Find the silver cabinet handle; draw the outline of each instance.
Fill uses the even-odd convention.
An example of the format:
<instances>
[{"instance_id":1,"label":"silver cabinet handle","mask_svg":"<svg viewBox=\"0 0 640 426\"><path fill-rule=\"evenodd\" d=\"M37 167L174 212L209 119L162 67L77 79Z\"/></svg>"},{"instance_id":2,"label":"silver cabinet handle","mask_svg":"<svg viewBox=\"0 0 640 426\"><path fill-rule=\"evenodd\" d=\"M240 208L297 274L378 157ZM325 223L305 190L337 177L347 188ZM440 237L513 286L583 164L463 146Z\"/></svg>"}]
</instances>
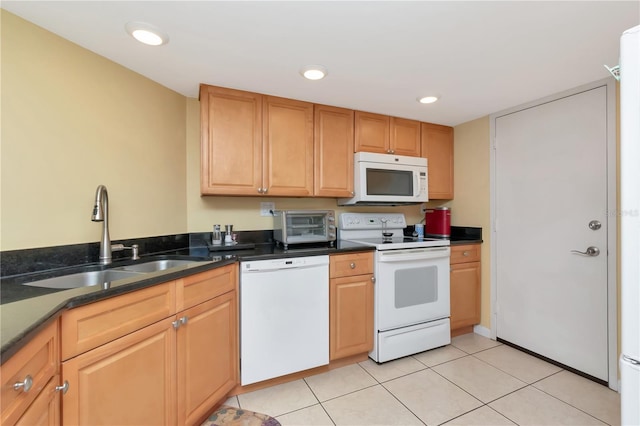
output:
<instances>
[{"instance_id":1,"label":"silver cabinet handle","mask_svg":"<svg viewBox=\"0 0 640 426\"><path fill-rule=\"evenodd\" d=\"M61 386L56 386L54 390L56 392L62 391L63 395L64 393L65 395L69 388L69 382L65 380Z\"/></svg>"},{"instance_id":2,"label":"silver cabinet handle","mask_svg":"<svg viewBox=\"0 0 640 426\"><path fill-rule=\"evenodd\" d=\"M591 220L588 225L589 229L594 230L599 230L601 227L601 222L597 220Z\"/></svg>"},{"instance_id":3,"label":"silver cabinet handle","mask_svg":"<svg viewBox=\"0 0 640 426\"><path fill-rule=\"evenodd\" d=\"M188 317L186 316L184 316L179 319L180 324L183 325L187 324L188 320Z\"/></svg>"},{"instance_id":4,"label":"silver cabinet handle","mask_svg":"<svg viewBox=\"0 0 640 426\"><path fill-rule=\"evenodd\" d=\"M180 320L176 320L171 323L174 329L178 329L180 327L181 323L181 321Z\"/></svg>"},{"instance_id":5,"label":"silver cabinet handle","mask_svg":"<svg viewBox=\"0 0 640 426\"><path fill-rule=\"evenodd\" d=\"M374 283L376 282L376 279L373 275L371 278L371 282Z\"/></svg>"},{"instance_id":6,"label":"silver cabinet handle","mask_svg":"<svg viewBox=\"0 0 640 426\"><path fill-rule=\"evenodd\" d=\"M268 192L268 188L263 188L263 194L266 194Z\"/></svg>"},{"instance_id":7,"label":"silver cabinet handle","mask_svg":"<svg viewBox=\"0 0 640 426\"><path fill-rule=\"evenodd\" d=\"M27 392L31 389L33 385L33 381L32 376L28 375L27 375L24 380L23 382L16 382L13 386L14 390L18 390L22 389L23 392Z\"/></svg>"},{"instance_id":8,"label":"silver cabinet handle","mask_svg":"<svg viewBox=\"0 0 640 426\"><path fill-rule=\"evenodd\" d=\"M353 261L351 264L350 262L350 267L351 269L355 269L356 265Z\"/></svg>"},{"instance_id":9,"label":"silver cabinet handle","mask_svg":"<svg viewBox=\"0 0 640 426\"><path fill-rule=\"evenodd\" d=\"M590 246L585 250L587 251L583 252L578 250L571 250L571 253L574 253L593 257L598 256L600 253L600 249L594 246Z\"/></svg>"},{"instance_id":10,"label":"silver cabinet handle","mask_svg":"<svg viewBox=\"0 0 640 426\"><path fill-rule=\"evenodd\" d=\"M469 252L468 251L464 251L463 254L463 256L467 257L469 256Z\"/></svg>"},{"instance_id":11,"label":"silver cabinet handle","mask_svg":"<svg viewBox=\"0 0 640 426\"><path fill-rule=\"evenodd\" d=\"M261 194L262 192L263 194L263 189L261 188L257 188L257 192Z\"/></svg>"}]
</instances>

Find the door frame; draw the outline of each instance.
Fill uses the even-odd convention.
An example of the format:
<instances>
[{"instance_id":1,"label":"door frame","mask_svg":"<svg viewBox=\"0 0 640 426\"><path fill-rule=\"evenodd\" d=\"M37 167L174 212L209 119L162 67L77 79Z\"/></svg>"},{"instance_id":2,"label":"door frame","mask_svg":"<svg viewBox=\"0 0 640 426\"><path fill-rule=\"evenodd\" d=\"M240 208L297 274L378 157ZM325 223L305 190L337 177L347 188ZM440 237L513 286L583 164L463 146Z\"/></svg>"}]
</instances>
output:
<instances>
[{"instance_id":1,"label":"door frame","mask_svg":"<svg viewBox=\"0 0 640 426\"><path fill-rule=\"evenodd\" d=\"M491 255L490 288L491 324L490 337L495 340L497 336L497 277L496 190L496 155L495 126L496 119L505 115L554 101L600 87L606 87L607 135L607 235L607 311L609 388L617 391L619 387L618 376L618 285L617 256L619 217L616 213L618 208L617 186L617 152L619 144L617 130L617 91L616 82L613 77L609 77L524 104L494 113L490 115L490 207Z\"/></svg>"}]
</instances>

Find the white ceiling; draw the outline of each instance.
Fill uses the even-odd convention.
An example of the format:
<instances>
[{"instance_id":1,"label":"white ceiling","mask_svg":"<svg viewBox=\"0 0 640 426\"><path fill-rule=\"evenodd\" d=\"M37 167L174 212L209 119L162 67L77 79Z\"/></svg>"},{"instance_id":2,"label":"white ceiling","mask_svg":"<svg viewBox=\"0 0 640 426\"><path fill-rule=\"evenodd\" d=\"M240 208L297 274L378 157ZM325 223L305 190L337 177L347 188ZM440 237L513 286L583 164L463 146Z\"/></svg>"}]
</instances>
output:
<instances>
[{"instance_id":1,"label":"white ceiling","mask_svg":"<svg viewBox=\"0 0 640 426\"><path fill-rule=\"evenodd\" d=\"M90 50L110 59L186 96L197 97L199 84L205 83L448 125L455 125L533 100L610 76L602 64L617 65L620 35L623 31L640 23L640 2L636 1L537 1L527 2L505 1L334 1L322 2L300 1L277 2L215 1L2 1L1 7ZM124 26L128 21L142 21L155 25L169 34L170 43L159 47L144 46L125 33ZM323 64L330 74L322 81L307 81L300 76L299 69L307 64ZM442 99L431 106L416 103L416 97L437 94Z\"/></svg>"}]
</instances>

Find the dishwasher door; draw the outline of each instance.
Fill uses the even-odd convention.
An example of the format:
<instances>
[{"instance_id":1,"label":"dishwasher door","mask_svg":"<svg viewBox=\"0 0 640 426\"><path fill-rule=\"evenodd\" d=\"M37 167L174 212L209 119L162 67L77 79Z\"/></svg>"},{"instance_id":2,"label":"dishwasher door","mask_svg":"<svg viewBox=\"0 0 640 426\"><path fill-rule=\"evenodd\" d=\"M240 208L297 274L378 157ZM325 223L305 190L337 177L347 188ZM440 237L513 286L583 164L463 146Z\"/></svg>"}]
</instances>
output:
<instances>
[{"instance_id":1,"label":"dishwasher door","mask_svg":"<svg viewBox=\"0 0 640 426\"><path fill-rule=\"evenodd\" d=\"M303 257L241 262L240 289L240 323L241 385L246 385L316 367L329 364L329 256Z\"/></svg>"}]
</instances>

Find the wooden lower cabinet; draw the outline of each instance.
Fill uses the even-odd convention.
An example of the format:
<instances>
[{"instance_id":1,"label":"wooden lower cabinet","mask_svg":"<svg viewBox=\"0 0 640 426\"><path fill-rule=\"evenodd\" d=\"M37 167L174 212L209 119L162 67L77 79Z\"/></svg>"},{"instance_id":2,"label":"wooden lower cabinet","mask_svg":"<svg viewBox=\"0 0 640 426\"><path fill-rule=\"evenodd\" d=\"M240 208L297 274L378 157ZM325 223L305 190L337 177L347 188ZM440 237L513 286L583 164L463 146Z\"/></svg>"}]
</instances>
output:
<instances>
[{"instance_id":1,"label":"wooden lower cabinet","mask_svg":"<svg viewBox=\"0 0 640 426\"><path fill-rule=\"evenodd\" d=\"M450 287L450 316L452 335L463 334L467 332L471 332L473 325L480 323L481 293L481 278L480 245L471 245L451 246L451 252Z\"/></svg>"},{"instance_id":2,"label":"wooden lower cabinet","mask_svg":"<svg viewBox=\"0 0 640 426\"><path fill-rule=\"evenodd\" d=\"M168 318L73 358L64 362L62 368L63 377L69 384L69 390L63 397L63 424L68 425L136 425L147 424L160 425L177 424L175 379L176 365L175 357L176 333L172 324L175 318Z\"/></svg>"},{"instance_id":3,"label":"wooden lower cabinet","mask_svg":"<svg viewBox=\"0 0 640 426\"><path fill-rule=\"evenodd\" d=\"M199 424L215 404L224 398L230 390L234 388L238 381L238 366L237 303L235 290L184 311L179 317L179 321L184 322L178 330L177 337L178 425Z\"/></svg>"},{"instance_id":4,"label":"wooden lower cabinet","mask_svg":"<svg viewBox=\"0 0 640 426\"><path fill-rule=\"evenodd\" d=\"M373 346L373 301L374 295L372 279L372 274L330 279L330 360L333 360L370 351Z\"/></svg>"},{"instance_id":5,"label":"wooden lower cabinet","mask_svg":"<svg viewBox=\"0 0 640 426\"><path fill-rule=\"evenodd\" d=\"M169 306L173 306L170 316L146 324L140 323L136 331L128 331L105 343L64 360L62 364L62 380L68 381L69 389L62 399L62 416L64 424L119 425L199 425L220 401L237 385L238 377L237 263L201 273L139 291L155 297L142 298L135 292L78 308L79 312L87 308L87 314L70 316L66 324L73 330L81 329L71 319L85 323L89 314L108 319L110 310L133 303L143 312L156 313L167 307L166 298L154 296L171 294ZM100 332L112 336L110 328ZM76 340L76 335L69 335L69 339ZM175 306L184 307L176 312ZM138 304L143 299L148 303Z\"/></svg>"},{"instance_id":6,"label":"wooden lower cabinet","mask_svg":"<svg viewBox=\"0 0 640 426\"><path fill-rule=\"evenodd\" d=\"M51 395L50 392L55 393L55 387L59 382L60 355L59 322L56 318L34 337L22 348L3 364L1 368L1 393L0 397L1 415L0 424L5 425L37 423L37 419L48 419L46 424L60 424L59 411L51 410L59 399L56 395ZM52 397L55 401L51 402Z\"/></svg>"},{"instance_id":7,"label":"wooden lower cabinet","mask_svg":"<svg viewBox=\"0 0 640 426\"><path fill-rule=\"evenodd\" d=\"M60 408L61 392L57 387L60 382L60 376L56 375L51 379L29 407L15 425L34 426L50 426L61 425Z\"/></svg>"},{"instance_id":8,"label":"wooden lower cabinet","mask_svg":"<svg viewBox=\"0 0 640 426\"><path fill-rule=\"evenodd\" d=\"M373 262L373 252L335 255L330 257L330 361L346 357L369 352L373 347L374 330L373 321L374 297Z\"/></svg>"}]
</instances>

